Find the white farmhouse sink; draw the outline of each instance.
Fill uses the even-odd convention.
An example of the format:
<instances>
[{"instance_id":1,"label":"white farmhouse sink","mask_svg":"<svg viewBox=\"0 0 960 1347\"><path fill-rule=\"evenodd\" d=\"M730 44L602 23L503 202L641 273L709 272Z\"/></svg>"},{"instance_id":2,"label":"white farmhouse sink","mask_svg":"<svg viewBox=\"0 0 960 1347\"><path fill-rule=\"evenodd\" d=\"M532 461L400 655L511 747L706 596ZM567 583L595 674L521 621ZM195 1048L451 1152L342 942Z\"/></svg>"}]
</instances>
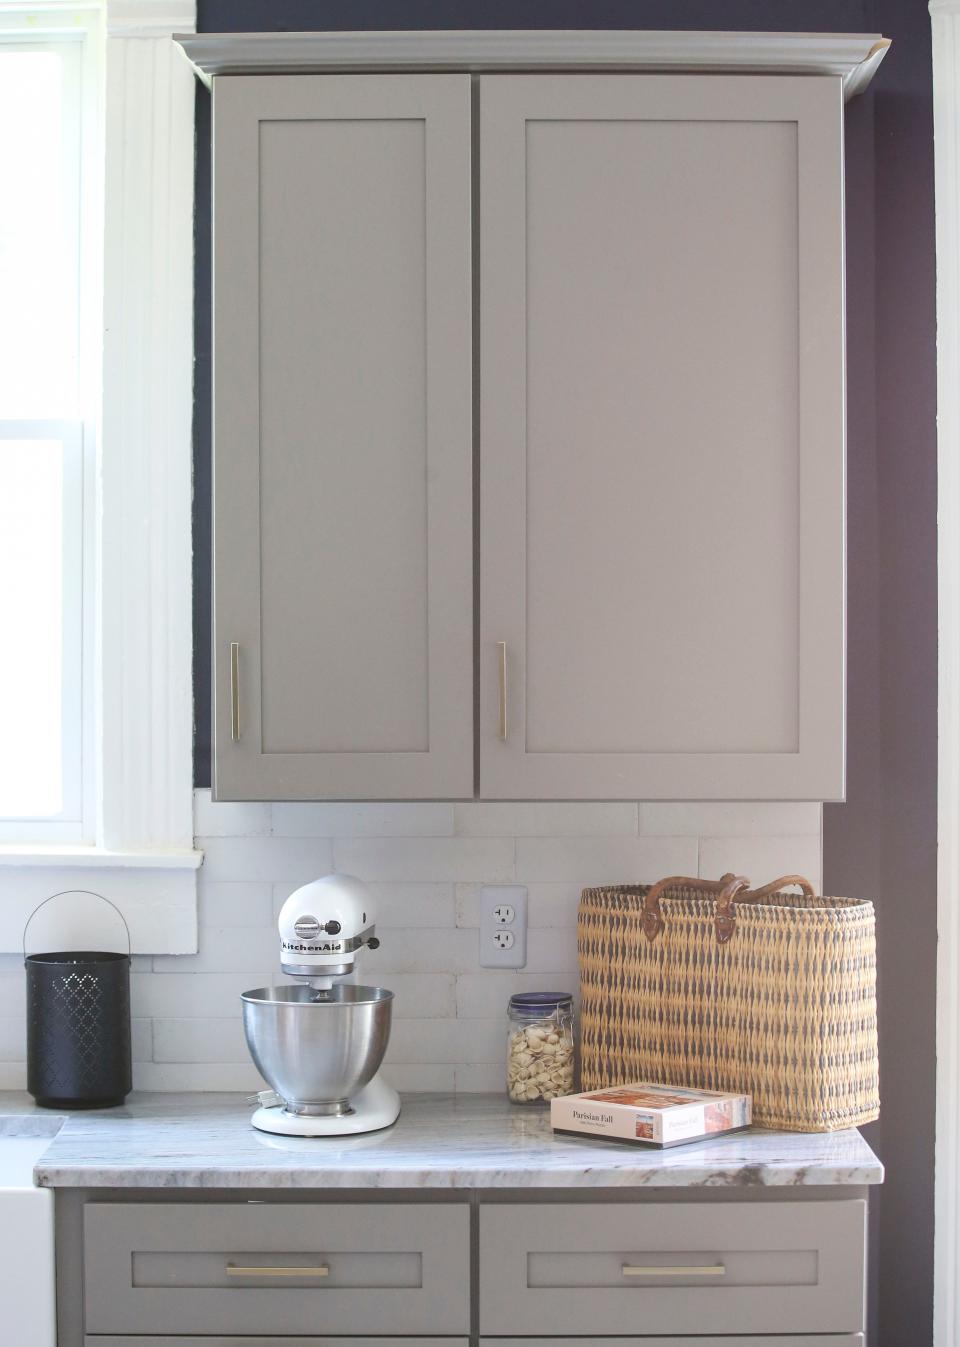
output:
<instances>
[{"instance_id":1,"label":"white farmhouse sink","mask_svg":"<svg viewBox=\"0 0 960 1347\"><path fill-rule=\"evenodd\" d=\"M54 1192L33 1186L33 1166L51 1143L62 1119L0 1118L0 1340L22 1347L56 1347L54 1253ZM45 1135L19 1135L17 1128L45 1131Z\"/></svg>"}]
</instances>

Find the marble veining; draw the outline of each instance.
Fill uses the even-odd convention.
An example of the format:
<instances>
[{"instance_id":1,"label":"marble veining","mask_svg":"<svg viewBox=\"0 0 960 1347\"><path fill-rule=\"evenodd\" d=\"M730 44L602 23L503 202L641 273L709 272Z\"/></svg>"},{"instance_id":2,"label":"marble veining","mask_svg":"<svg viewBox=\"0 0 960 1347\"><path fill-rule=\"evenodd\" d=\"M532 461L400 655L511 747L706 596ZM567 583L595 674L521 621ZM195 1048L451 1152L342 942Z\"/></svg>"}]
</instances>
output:
<instances>
[{"instance_id":1,"label":"marble veining","mask_svg":"<svg viewBox=\"0 0 960 1347\"><path fill-rule=\"evenodd\" d=\"M12 1111L8 1113L0 1112L0 1137L31 1138L55 1137L66 1121L66 1116L36 1109L31 1099L23 1112ZM5 1097L0 1093L0 1100L4 1101L0 1108L9 1107L5 1102Z\"/></svg>"},{"instance_id":2,"label":"marble veining","mask_svg":"<svg viewBox=\"0 0 960 1347\"><path fill-rule=\"evenodd\" d=\"M405 1094L399 1122L382 1132L347 1138L314 1139L284 1138L257 1133L250 1125L251 1105L238 1094L133 1094L123 1108L69 1115L36 1166L36 1182L49 1187L332 1189L644 1188L860 1185L882 1182L883 1168L859 1133L801 1134L755 1130L661 1152L614 1143L553 1135L546 1110L513 1107L501 1094ZM36 1110L25 1096L0 1095L0 1119L60 1121Z\"/></svg>"}]
</instances>

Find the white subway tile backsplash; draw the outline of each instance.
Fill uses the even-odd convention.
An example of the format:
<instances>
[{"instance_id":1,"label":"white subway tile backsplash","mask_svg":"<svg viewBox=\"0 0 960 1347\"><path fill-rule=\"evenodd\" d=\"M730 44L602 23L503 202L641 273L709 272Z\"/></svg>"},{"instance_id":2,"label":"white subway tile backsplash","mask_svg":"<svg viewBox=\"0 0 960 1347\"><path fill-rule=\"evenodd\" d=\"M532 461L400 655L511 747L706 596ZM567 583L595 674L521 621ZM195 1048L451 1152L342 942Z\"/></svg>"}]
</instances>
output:
<instances>
[{"instance_id":1,"label":"white subway tile backsplash","mask_svg":"<svg viewBox=\"0 0 960 1347\"><path fill-rule=\"evenodd\" d=\"M162 1091L238 1092L252 1094L268 1087L249 1059L246 1063L162 1063L154 1062L134 1063L133 1075L134 1089L141 1091ZM255 1106L250 1104L251 1115Z\"/></svg>"},{"instance_id":2,"label":"white subway tile backsplash","mask_svg":"<svg viewBox=\"0 0 960 1347\"><path fill-rule=\"evenodd\" d=\"M227 1017L239 1014L241 992L271 983L270 975L257 976L246 973L165 973L161 974L132 974L131 979L131 1001L134 1016L156 1018L192 1018Z\"/></svg>"},{"instance_id":3,"label":"white subway tile backsplash","mask_svg":"<svg viewBox=\"0 0 960 1347\"><path fill-rule=\"evenodd\" d=\"M378 883L369 884L376 901L378 932L381 928L408 927L446 929L456 926L454 883Z\"/></svg>"},{"instance_id":4,"label":"white subway tile backsplash","mask_svg":"<svg viewBox=\"0 0 960 1347\"><path fill-rule=\"evenodd\" d=\"M272 885L272 896L273 918L275 922L285 901L296 888L300 887L300 883L291 881Z\"/></svg>"},{"instance_id":5,"label":"white subway tile backsplash","mask_svg":"<svg viewBox=\"0 0 960 1347\"><path fill-rule=\"evenodd\" d=\"M197 954L153 956L153 973L198 973L243 972L265 975L268 981L278 953L276 928L271 921L259 927L249 926L201 926L198 933L199 950Z\"/></svg>"},{"instance_id":6,"label":"white subway tile backsplash","mask_svg":"<svg viewBox=\"0 0 960 1347\"><path fill-rule=\"evenodd\" d=\"M226 1063L247 1064L250 1060L243 1032L240 1012L229 1018L179 1019L158 1018L154 1022L154 1048L153 1057L156 1062L194 1063Z\"/></svg>"},{"instance_id":7,"label":"white subway tile backsplash","mask_svg":"<svg viewBox=\"0 0 960 1347\"><path fill-rule=\"evenodd\" d=\"M333 870L332 846L330 840L311 838L282 838L260 837L250 838L215 837L198 839L198 845L205 853L201 873L201 881L254 881L303 883Z\"/></svg>"},{"instance_id":8,"label":"white subway tile backsplash","mask_svg":"<svg viewBox=\"0 0 960 1347\"><path fill-rule=\"evenodd\" d=\"M451 836L454 831L454 805L442 803L282 803L273 805L273 833L278 836L303 837L332 837Z\"/></svg>"},{"instance_id":9,"label":"white subway tile backsplash","mask_svg":"<svg viewBox=\"0 0 960 1347\"><path fill-rule=\"evenodd\" d=\"M265 927L273 921L273 885L265 880L252 883L211 881L201 877L198 890L198 919L201 927Z\"/></svg>"},{"instance_id":10,"label":"white subway tile backsplash","mask_svg":"<svg viewBox=\"0 0 960 1347\"><path fill-rule=\"evenodd\" d=\"M453 1017L456 1013L456 977L452 970L438 973L430 972L407 973L385 972L381 983L394 992L395 1000L393 1010L394 1020L407 1018L420 1020ZM366 974L361 970L358 980L365 978Z\"/></svg>"},{"instance_id":11,"label":"white subway tile backsplash","mask_svg":"<svg viewBox=\"0 0 960 1347\"><path fill-rule=\"evenodd\" d=\"M210 790L196 790L194 796L194 828L196 836L205 838L223 836L249 837L269 834L271 825L271 805L263 803L212 802Z\"/></svg>"},{"instance_id":12,"label":"white subway tile backsplash","mask_svg":"<svg viewBox=\"0 0 960 1347\"><path fill-rule=\"evenodd\" d=\"M26 1050L25 1044L26 1028L25 1020L22 1016L18 1018L9 1017L0 1017L0 1063L9 1063L24 1062Z\"/></svg>"},{"instance_id":13,"label":"white subway tile backsplash","mask_svg":"<svg viewBox=\"0 0 960 1347\"><path fill-rule=\"evenodd\" d=\"M365 951L359 973L364 979L385 977L391 973L419 973L437 972L460 973L478 966L478 933L474 930L449 929L439 930L393 928L378 924L377 931L381 946L375 951Z\"/></svg>"},{"instance_id":14,"label":"white subway tile backsplash","mask_svg":"<svg viewBox=\"0 0 960 1347\"><path fill-rule=\"evenodd\" d=\"M576 883L530 883L528 887L528 924L530 928L544 928L561 927L576 928L579 903L583 885Z\"/></svg>"},{"instance_id":15,"label":"white subway tile backsplash","mask_svg":"<svg viewBox=\"0 0 960 1347\"><path fill-rule=\"evenodd\" d=\"M504 1023L508 1001L512 994L533 991L565 991L574 995L575 1001L579 1000L579 980L577 972L537 974L509 971L483 972L462 975L457 980L457 1015L465 1019L490 1019L501 1017Z\"/></svg>"},{"instance_id":16,"label":"white subway tile backsplash","mask_svg":"<svg viewBox=\"0 0 960 1347\"><path fill-rule=\"evenodd\" d=\"M21 959L20 964L20 971L0 975L0 1017L16 1018L25 1014L25 977Z\"/></svg>"},{"instance_id":17,"label":"white subway tile backsplash","mask_svg":"<svg viewBox=\"0 0 960 1347\"><path fill-rule=\"evenodd\" d=\"M820 833L822 807L819 803L799 802L705 802L665 803L643 803L639 807L640 833L646 835L738 836L765 836L811 835Z\"/></svg>"},{"instance_id":18,"label":"white subway tile backsplash","mask_svg":"<svg viewBox=\"0 0 960 1347\"><path fill-rule=\"evenodd\" d=\"M406 1063L392 1062L384 1073L390 1084L399 1091L417 1092L421 1091L440 1092L453 1092L455 1088L455 1067L451 1064L442 1064Z\"/></svg>"},{"instance_id":19,"label":"white subway tile backsplash","mask_svg":"<svg viewBox=\"0 0 960 1347\"><path fill-rule=\"evenodd\" d=\"M388 838L338 838L333 841L333 857L336 870L356 875L367 881L450 881L477 880L491 883L513 879L515 844L513 838L428 838L392 837Z\"/></svg>"},{"instance_id":20,"label":"white subway tile backsplash","mask_svg":"<svg viewBox=\"0 0 960 1347\"><path fill-rule=\"evenodd\" d=\"M577 947L575 927L528 929L526 970L532 973L557 973L577 970Z\"/></svg>"},{"instance_id":21,"label":"white subway tile backsplash","mask_svg":"<svg viewBox=\"0 0 960 1347\"><path fill-rule=\"evenodd\" d=\"M700 875L706 878L717 878L728 872L746 875L754 886L763 885L785 874L796 873L806 876L819 892L821 888L821 839L819 835L806 837L703 837L700 844Z\"/></svg>"},{"instance_id":22,"label":"white subway tile backsplash","mask_svg":"<svg viewBox=\"0 0 960 1347\"><path fill-rule=\"evenodd\" d=\"M455 832L462 836L537 837L635 835L638 831L638 806L633 803L576 803L556 802L542 803L468 802L455 805Z\"/></svg>"},{"instance_id":23,"label":"white subway tile backsplash","mask_svg":"<svg viewBox=\"0 0 960 1347\"><path fill-rule=\"evenodd\" d=\"M196 792L197 843L207 854L199 876L199 952L188 956L137 956L132 965L134 1083L137 1089L254 1091L264 1087L243 1042L240 993L256 986L286 984L279 968L275 914L292 889L334 869L358 874L374 888L380 950L365 953L353 980L382 983L396 993L386 1075L400 1090L502 1090L507 1000L516 990L578 991L576 916L582 886L650 882L668 874L742 872L758 884L790 871L805 873L819 888L821 872L821 806L801 803L503 803L213 804L208 790ZM522 971L479 968L477 897L481 885L513 882L528 887L528 963ZM0 1088L24 1088L25 990L21 959L0 958Z\"/></svg>"},{"instance_id":24,"label":"white subway tile backsplash","mask_svg":"<svg viewBox=\"0 0 960 1347\"><path fill-rule=\"evenodd\" d=\"M460 883L455 885L455 907L456 925L461 928L479 928L479 896L482 885L478 883Z\"/></svg>"},{"instance_id":25,"label":"white subway tile backsplash","mask_svg":"<svg viewBox=\"0 0 960 1347\"><path fill-rule=\"evenodd\" d=\"M418 1063L434 1063L501 1062L505 1060L506 1024L504 1019L498 1017L491 1019L454 1019L438 1021L399 1021L394 1024L385 1062Z\"/></svg>"},{"instance_id":26,"label":"white subway tile backsplash","mask_svg":"<svg viewBox=\"0 0 960 1347\"><path fill-rule=\"evenodd\" d=\"M131 1038L132 1058L134 1062L149 1061L153 1059L153 1020L148 1018L131 1018Z\"/></svg>"},{"instance_id":27,"label":"white subway tile backsplash","mask_svg":"<svg viewBox=\"0 0 960 1347\"><path fill-rule=\"evenodd\" d=\"M522 838L517 839L516 879L520 882L573 880L584 885L649 883L663 876L675 874L696 874L698 847L696 837Z\"/></svg>"},{"instance_id":28,"label":"white subway tile backsplash","mask_svg":"<svg viewBox=\"0 0 960 1347\"><path fill-rule=\"evenodd\" d=\"M505 1056L502 1062L459 1064L455 1069L455 1089L459 1092L505 1092L506 1084Z\"/></svg>"}]
</instances>

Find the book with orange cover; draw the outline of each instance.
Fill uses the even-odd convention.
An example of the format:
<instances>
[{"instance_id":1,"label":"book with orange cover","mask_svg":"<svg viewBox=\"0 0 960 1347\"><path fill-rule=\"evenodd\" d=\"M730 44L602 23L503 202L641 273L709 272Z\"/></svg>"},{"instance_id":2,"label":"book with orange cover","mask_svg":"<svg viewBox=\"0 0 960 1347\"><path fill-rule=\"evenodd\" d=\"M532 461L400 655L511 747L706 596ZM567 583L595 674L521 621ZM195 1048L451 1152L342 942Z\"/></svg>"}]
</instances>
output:
<instances>
[{"instance_id":1,"label":"book with orange cover","mask_svg":"<svg viewBox=\"0 0 960 1347\"><path fill-rule=\"evenodd\" d=\"M696 1141L746 1128L751 1122L751 1096L640 1082L552 1099L551 1104L551 1126L555 1131L601 1137L655 1147L666 1147Z\"/></svg>"}]
</instances>

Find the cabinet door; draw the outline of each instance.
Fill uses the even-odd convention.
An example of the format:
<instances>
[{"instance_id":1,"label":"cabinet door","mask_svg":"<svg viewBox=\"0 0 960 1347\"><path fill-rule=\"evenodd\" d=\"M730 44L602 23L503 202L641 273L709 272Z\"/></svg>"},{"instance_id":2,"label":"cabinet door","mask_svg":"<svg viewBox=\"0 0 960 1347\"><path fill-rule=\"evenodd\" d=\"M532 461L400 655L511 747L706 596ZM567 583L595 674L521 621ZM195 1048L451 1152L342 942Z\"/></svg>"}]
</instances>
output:
<instances>
[{"instance_id":1,"label":"cabinet door","mask_svg":"<svg viewBox=\"0 0 960 1347\"><path fill-rule=\"evenodd\" d=\"M473 644L470 78L466 75L219 77L214 94L215 483L214 487L215 793L221 799L457 797L473 793Z\"/></svg>"},{"instance_id":2,"label":"cabinet door","mask_svg":"<svg viewBox=\"0 0 960 1347\"><path fill-rule=\"evenodd\" d=\"M480 83L481 548L480 785L486 798L839 798L844 790L844 430L841 86L833 77L485 76Z\"/></svg>"}]
</instances>

